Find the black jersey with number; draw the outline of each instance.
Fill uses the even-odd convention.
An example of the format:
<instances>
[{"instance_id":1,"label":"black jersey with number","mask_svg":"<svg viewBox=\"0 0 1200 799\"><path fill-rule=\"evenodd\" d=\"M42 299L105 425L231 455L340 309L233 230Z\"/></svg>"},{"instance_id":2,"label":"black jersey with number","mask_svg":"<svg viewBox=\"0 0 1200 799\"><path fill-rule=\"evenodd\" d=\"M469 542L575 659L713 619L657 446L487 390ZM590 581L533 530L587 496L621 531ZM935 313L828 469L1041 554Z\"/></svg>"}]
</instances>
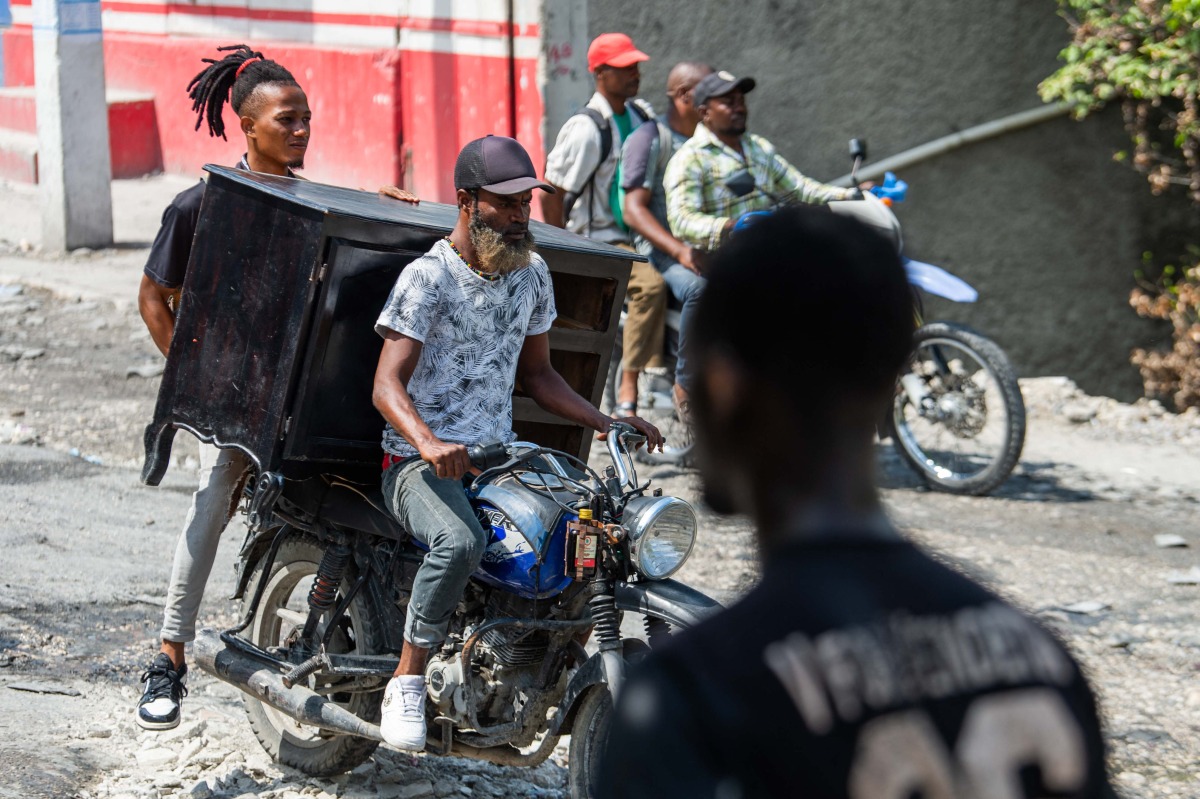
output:
<instances>
[{"instance_id":1,"label":"black jersey with number","mask_svg":"<svg viewBox=\"0 0 1200 799\"><path fill-rule=\"evenodd\" d=\"M811 543L793 546L769 559L760 584L727 611L678 637L632 670L615 716L601 773L601 796L609 798L668 797L743 799L763 797L863 799L1031 799L1035 797L1113 797L1105 771L1102 737L1094 699L1078 667L1058 641L1041 626L977 584L901 540L829 535Z\"/></svg>"}]
</instances>

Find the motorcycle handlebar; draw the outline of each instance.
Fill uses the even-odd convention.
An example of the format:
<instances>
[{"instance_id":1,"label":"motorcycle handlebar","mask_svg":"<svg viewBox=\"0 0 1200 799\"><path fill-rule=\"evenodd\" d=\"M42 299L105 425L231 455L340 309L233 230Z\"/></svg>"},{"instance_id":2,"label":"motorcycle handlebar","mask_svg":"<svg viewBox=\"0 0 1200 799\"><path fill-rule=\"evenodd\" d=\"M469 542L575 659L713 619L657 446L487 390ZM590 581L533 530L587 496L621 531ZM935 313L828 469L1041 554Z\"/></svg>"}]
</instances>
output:
<instances>
[{"instance_id":1,"label":"motorcycle handlebar","mask_svg":"<svg viewBox=\"0 0 1200 799\"><path fill-rule=\"evenodd\" d=\"M505 445L499 442L489 442L482 444L478 444L468 449L468 457L473 467L483 471L502 465L509 459L509 454Z\"/></svg>"},{"instance_id":2,"label":"motorcycle handlebar","mask_svg":"<svg viewBox=\"0 0 1200 799\"><path fill-rule=\"evenodd\" d=\"M637 489L637 477L630 453L630 444L635 445L646 442L647 438L630 425L622 422L612 422L607 440L607 447L621 483L633 490Z\"/></svg>"}]
</instances>

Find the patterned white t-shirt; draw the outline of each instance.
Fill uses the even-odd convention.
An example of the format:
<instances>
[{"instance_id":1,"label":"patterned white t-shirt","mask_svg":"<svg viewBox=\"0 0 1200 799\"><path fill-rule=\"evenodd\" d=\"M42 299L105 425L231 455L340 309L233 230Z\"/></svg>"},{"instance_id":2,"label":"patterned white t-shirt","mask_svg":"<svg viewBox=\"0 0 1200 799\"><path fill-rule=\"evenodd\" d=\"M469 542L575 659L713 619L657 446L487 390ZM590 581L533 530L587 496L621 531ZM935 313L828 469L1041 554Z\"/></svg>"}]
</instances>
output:
<instances>
[{"instance_id":1,"label":"patterned white t-shirt","mask_svg":"<svg viewBox=\"0 0 1200 799\"><path fill-rule=\"evenodd\" d=\"M382 336L386 328L423 342L420 358L406 389L422 419L440 440L469 446L495 440L508 444L516 438L512 428L512 397L518 357L527 336L548 332L556 316L552 282L546 262L535 253L529 266L491 282L470 271L444 238L401 272L374 327ZM403 458L419 453L388 423L381 442L385 451Z\"/></svg>"}]
</instances>

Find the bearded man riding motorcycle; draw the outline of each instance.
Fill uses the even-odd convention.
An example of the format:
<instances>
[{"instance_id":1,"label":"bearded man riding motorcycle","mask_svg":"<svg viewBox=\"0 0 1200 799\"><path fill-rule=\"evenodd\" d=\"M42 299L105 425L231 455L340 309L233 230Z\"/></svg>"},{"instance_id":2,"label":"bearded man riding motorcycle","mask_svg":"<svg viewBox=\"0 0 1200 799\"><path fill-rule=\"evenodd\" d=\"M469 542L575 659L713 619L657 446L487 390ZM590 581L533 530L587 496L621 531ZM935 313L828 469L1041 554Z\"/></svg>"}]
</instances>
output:
<instances>
[{"instance_id":1,"label":"bearded man riding motorcycle","mask_svg":"<svg viewBox=\"0 0 1200 799\"><path fill-rule=\"evenodd\" d=\"M383 740L398 748L421 751L425 742L425 668L429 651L445 640L449 619L486 546L486 536L470 506L462 480L471 468L467 448L485 441L513 442L511 397L515 378L542 409L605 434L613 421L574 391L551 365L548 332L556 316L552 284L546 262L533 251L533 239L528 227L533 188L555 191L537 178L530 156L514 138L489 136L469 142L458 155L454 174L459 214L452 233L402 271L375 326L384 341L374 380L373 402L385 419L383 493L390 512L429 549L415 577L404 630L404 645L398 666L385 691L380 727ZM647 437L647 446L662 448L662 436L652 424L636 417L622 419Z\"/></svg>"}]
</instances>

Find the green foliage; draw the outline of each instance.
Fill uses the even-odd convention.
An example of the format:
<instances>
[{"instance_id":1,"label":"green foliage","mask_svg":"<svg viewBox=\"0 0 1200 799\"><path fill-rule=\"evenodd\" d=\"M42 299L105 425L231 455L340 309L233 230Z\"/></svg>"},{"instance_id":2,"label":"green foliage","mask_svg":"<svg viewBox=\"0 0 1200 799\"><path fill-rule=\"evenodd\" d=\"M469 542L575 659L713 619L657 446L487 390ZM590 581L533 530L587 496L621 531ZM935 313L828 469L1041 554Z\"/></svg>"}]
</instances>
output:
<instances>
[{"instance_id":1,"label":"green foliage","mask_svg":"<svg viewBox=\"0 0 1200 799\"><path fill-rule=\"evenodd\" d=\"M1200 0L1057 0L1060 13L1068 22L1073 41L1059 53L1062 66L1039 85L1042 100L1067 102L1078 119L1112 103L1120 105L1133 148L1115 155L1146 175L1153 192L1161 193L1173 185L1185 185L1193 202L1200 203ZM1200 405L1200 251L1192 247L1183 266L1169 265L1154 271L1150 254L1143 255L1143 266L1135 272L1138 283L1129 301L1140 316L1171 321L1173 328L1173 348L1169 351L1135 350L1130 359L1139 368L1147 395L1171 398L1178 409ZM1154 281L1146 276L1158 272Z\"/></svg>"},{"instance_id":2,"label":"green foliage","mask_svg":"<svg viewBox=\"0 0 1200 799\"><path fill-rule=\"evenodd\" d=\"M1172 184L1187 185L1194 201L1200 202L1200 5L1200 0L1058 0L1060 14L1068 21L1073 41L1059 53L1063 65L1038 87L1044 101L1067 101L1078 119L1113 102L1121 104L1134 147L1131 160L1135 167L1146 174L1154 191L1161 192Z\"/></svg>"}]
</instances>

